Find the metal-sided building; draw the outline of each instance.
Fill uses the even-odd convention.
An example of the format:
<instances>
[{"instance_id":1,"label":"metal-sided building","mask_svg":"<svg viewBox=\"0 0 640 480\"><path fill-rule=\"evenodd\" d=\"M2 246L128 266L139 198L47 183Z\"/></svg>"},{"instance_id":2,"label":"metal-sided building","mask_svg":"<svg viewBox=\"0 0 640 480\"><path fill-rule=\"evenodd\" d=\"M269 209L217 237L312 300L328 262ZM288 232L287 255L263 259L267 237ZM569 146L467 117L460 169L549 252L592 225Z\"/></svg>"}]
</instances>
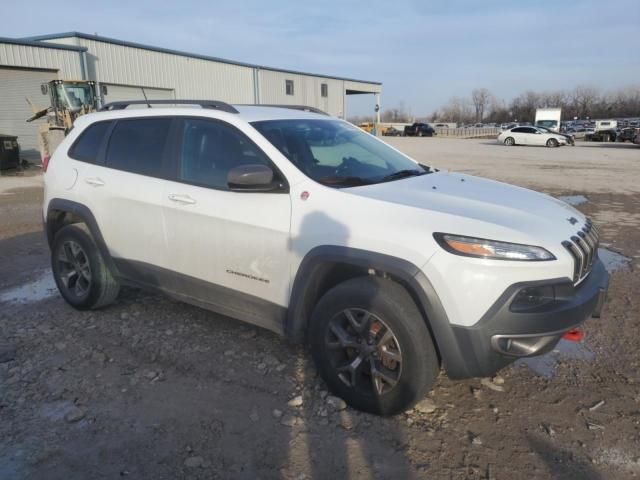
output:
<instances>
[{"instance_id":1,"label":"metal-sided building","mask_svg":"<svg viewBox=\"0 0 640 480\"><path fill-rule=\"evenodd\" d=\"M142 88L149 99L214 99L232 103L305 105L321 109L332 115L346 118L346 96L353 94L371 94L375 96L375 104L380 104L381 83L280 69L161 48L76 32L70 32L22 39L0 38L0 133L19 136L23 159L38 159L37 125L25 121L32 113L24 97L28 97L37 105L44 107L49 103L40 93L40 85L54 79L73 80L93 80L98 82L102 103L143 98Z\"/></svg>"}]
</instances>

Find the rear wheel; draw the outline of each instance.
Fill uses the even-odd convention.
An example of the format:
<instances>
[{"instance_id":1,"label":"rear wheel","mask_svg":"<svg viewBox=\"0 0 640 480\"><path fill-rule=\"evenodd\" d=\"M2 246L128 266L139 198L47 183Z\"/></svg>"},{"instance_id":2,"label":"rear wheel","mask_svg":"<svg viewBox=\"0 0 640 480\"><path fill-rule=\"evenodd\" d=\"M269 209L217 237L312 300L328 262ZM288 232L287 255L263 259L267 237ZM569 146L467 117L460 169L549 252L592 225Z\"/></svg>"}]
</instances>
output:
<instances>
[{"instance_id":1,"label":"rear wheel","mask_svg":"<svg viewBox=\"0 0 640 480\"><path fill-rule=\"evenodd\" d=\"M313 312L309 333L312 354L321 375L331 390L353 407L368 412L383 415L393 415L406 410L422 398L434 383L439 370L438 359L434 345L423 318L412 299L403 287L394 282L376 277L361 277L344 282L333 288L322 297Z\"/></svg>"},{"instance_id":2,"label":"rear wheel","mask_svg":"<svg viewBox=\"0 0 640 480\"><path fill-rule=\"evenodd\" d=\"M504 141L504 145L509 146L513 146L515 145L515 141L513 137L507 137Z\"/></svg>"},{"instance_id":3,"label":"rear wheel","mask_svg":"<svg viewBox=\"0 0 640 480\"><path fill-rule=\"evenodd\" d=\"M554 148L559 146L559 144L557 140L553 138L551 138L546 142L546 146L549 147Z\"/></svg>"},{"instance_id":4,"label":"rear wheel","mask_svg":"<svg viewBox=\"0 0 640 480\"><path fill-rule=\"evenodd\" d=\"M119 292L119 283L114 279L92 237L84 224L74 224L63 227L55 236L52 247L52 269L55 281L62 296L69 304L78 309L96 309L112 303L116 298Z\"/></svg>"}]
</instances>

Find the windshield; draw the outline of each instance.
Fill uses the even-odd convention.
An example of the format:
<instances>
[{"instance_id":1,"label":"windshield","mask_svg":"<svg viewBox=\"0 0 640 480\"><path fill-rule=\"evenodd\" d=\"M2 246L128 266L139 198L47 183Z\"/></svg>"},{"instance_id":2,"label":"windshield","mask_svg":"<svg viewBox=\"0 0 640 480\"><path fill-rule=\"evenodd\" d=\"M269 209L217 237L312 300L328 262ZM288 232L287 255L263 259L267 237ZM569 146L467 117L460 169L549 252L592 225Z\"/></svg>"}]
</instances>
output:
<instances>
[{"instance_id":1,"label":"windshield","mask_svg":"<svg viewBox=\"0 0 640 480\"><path fill-rule=\"evenodd\" d=\"M334 120L272 120L255 122L251 124L301 171L314 180L325 185L335 187L347 187L384 182L429 173L428 168L422 166L361 130L345 122Z\"/></svg>"},{"instance_id":2,"label":"windshield","mask_svg":"<svg viewBox=\"0 0 640 480\"><path fill-rule=\"evenodd\" d=\"M73 112L77 112L83 107L91 106L93 101L93 92L91 86L87 84L82 84L67 83L56 85L59 108L67 108Z\"/></svg>"}]
</instances>

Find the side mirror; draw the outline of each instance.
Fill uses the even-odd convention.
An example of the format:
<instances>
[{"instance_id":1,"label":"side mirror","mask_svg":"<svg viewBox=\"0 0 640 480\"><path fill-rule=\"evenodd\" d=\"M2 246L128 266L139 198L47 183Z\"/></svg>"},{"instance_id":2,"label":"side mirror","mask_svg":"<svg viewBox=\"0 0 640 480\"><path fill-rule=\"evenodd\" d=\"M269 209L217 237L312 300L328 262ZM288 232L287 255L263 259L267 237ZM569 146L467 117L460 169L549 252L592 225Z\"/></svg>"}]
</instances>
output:
<instances>
[{"instance_id":1,"label":"side mirror","mask_svg":"<svg viewBox=\"0 0 640 480\"><path fill-rule=\"evenodd\" d=\"M102 84L101 83L100 88L102 95L108 95L108 89L107 85Z\"/></svg>"},{"instance_id":2,"label":"side mirror","mask_svg":"<svg viewBox=\"0 0 640 480\"><path fill-rule=\"evenodd\" d=\"M231 190L244 191L269 191L274 189L273 178L274 180L274 172L270 167L260 164L250 164L238 166L232 169L228 172L227 179L227 184Z\"/></svg>"},{"instance_id":3,"label":"side mirror","mask_svg":"<svg viewBox=\"0 0 640 480\"><path fill-rule=\"evenodd\" d=\"M48 84L44 83L42 84L41 85L41 92L43 95L47 95L48 93Z\"/></svg>"}]
</instances>

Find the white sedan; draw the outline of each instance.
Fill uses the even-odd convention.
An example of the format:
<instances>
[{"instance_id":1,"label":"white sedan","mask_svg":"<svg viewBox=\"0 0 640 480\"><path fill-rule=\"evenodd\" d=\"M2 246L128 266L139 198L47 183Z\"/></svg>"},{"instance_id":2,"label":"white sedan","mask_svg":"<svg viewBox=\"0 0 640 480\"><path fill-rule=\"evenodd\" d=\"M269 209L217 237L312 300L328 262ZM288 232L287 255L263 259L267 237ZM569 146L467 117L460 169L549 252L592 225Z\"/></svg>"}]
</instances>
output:
<instances>
[{"instance_id":1,"label":"white sedan","mask_svg":"<svg viewBox=\"0 0 640 480\"><path fill-rule=\"evenodd\" d=\"M498 142L507 146L520 145L532 145L552 147L557 147L561 145L567 145L567 138L561 135L547 132L532 126L520 126L501 132L497 138Z\"/></svg>"}]
</instances>

